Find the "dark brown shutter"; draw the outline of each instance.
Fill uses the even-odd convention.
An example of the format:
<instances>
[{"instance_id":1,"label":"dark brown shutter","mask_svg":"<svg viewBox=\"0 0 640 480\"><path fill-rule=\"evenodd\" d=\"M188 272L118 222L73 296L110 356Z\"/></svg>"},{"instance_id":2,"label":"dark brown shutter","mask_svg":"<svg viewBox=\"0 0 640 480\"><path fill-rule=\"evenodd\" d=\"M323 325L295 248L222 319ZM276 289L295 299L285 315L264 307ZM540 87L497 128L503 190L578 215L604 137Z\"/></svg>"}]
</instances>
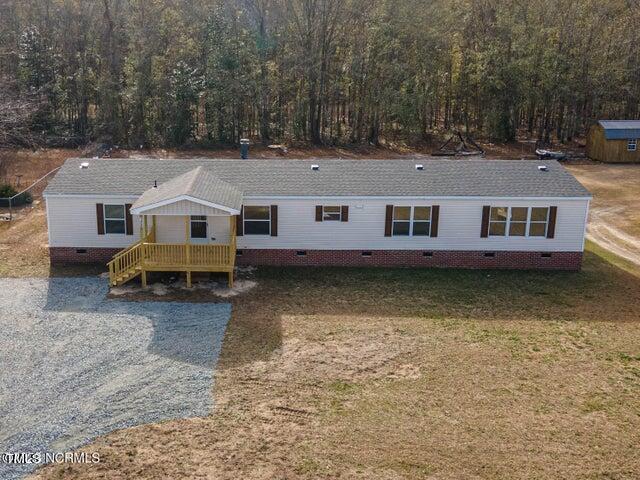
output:
<instances>
[{"instance_id":1,"label":"dark brown shutter","mask_svg":"<svg viewBox=\"0 0 640 480\"><path fill-rule=\"evenodd\" d=\"M439 205L433 205L431 209L431 229L430 236L433 237L437 237L438 235L439 217Z\"/></svg>"},{"instance_id":2,"label":"dark brown shutter","mask_svg":"<svg viewBox=\"0 0 640 480\"><path fill-rule=\"evenodd\" d=\"M271 205L271 236L273 237L277 237L278 235L278 206L276 205Z\"/></svg>"},{"instance_id":3,"label":"dark brown shutter","mask_svg":"<svg viewBox=\"0 0 640 480\"><path fill-rule=\"evenodd\" d=\"M319 205L315 207L315 221L318 222L322 222L323 220L323 210L322 206Z\"/></svg>"},{"instance_id":4,"label":"dark brown shutter","mask_svg":"<svg viewBox=\"0 0 640 480\"><path fill-rule=\"evenodd\" d=\"M239 236L243 236L243 208L242 206L240 212L236 217L236 235Z\"/></svg>"},{"instance_id":5,"label":"dark brown shutter","mask_svg":"<svg viewBox=\"0 0 640 480\"><path fill-rule=\"evenodd\" d=\"M272 205L270 206L271 214L271 236L278 236L278 209L277 205Z\"/></svg>"},{"instance_id":6,"label":"dark brown shutter","mask_svg":"<svg viewBox=\"0 0 640 480\"><path fill-rule=\"evenodd\" d=\"M104 227L104 213L103 204L99 202L96 206L97 229L98 236L99 235L103 235L105 234Z\"/></svg>"},{"instance_id":7,"label":"dark brown shutter","mask_svg":"<svg viewBox=\"0 0 640 480\"><path fill-rule=\"evenodd\" d=\"M132 205L130 204L125 204L125 219L126 235L133 235L133 221L132 216L130 210Z\"/></svg>"},{"instance_id":8,"label":"dark brown shutter","mask_svg":"<svg viewBox=\"0 0 640 480\"><path fill-rule=\"evenodd\" d=\"M393 205L386 205L385 227L385 236L388 236L386 237L392 236L392 232L393 210Z\"/></svg>"},{"instance_id":9,"label":"dark brown shutter","mask_svg":"<svg viewBox=\"0 0 640 480\"><path fill-rule=\"evenodd\" d=\"M483 206L482 218L481 229L481 237L484 238L488 237L489 230L489 226L490 206Z\"/></svg>"},{"instance_id":10,"label":"dark brown shutter","mask_svg":"<svg viewBox=\"0 0 640 480\"><path fill-rule=\"evenodd\" d=\"M344 205L342 206L341 207L341 221L344 222L348 222L349 208L349 207Z\"/></svg>"},{"instance_id":11,"label":"dark brown shutter","mask_svg":"<svg viewBox=\"0 0 640 480\"><path fill-rule=\"evenodd\" d=\"M549 216L549 221L547 231L547 238L552 239L554 238L555 234L556 221L557 213L557 206L552 206L550 207Z\"/></svg>"}]
</instances>

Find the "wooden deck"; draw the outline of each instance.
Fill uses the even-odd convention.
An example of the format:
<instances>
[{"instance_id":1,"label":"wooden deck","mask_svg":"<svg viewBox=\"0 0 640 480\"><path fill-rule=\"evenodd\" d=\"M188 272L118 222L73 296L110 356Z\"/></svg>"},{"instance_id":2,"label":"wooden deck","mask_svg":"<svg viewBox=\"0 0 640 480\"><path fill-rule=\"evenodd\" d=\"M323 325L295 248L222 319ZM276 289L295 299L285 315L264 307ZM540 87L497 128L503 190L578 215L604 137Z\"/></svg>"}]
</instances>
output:
<instances>
[{"instance_id":1,"label":"wooden deck","mask_svg":"<svg viewBox=\"0 0 640 480\"><path fill-rule=\"evenodd\" d=\"M143 286L146 286L146 276L148 271L186 272L187 287L191 287L191 272L223 272L228 273L229 287L233 287L233 274L235 265L236 247L236 239L235 222L231 216L231 240L229 244L198 244L184 243L180 244L156 243L156 223L154 217L151 232L147 233L148 229L146 217L144 220L141 240L115 255L108 265L110 286L119 286L140 275ZM185 217L186 239L189 235L189 217Z\"/></svg>"},{"instance_id":2,"label":"wooden deck","mask_svg":"<svg viewBox=\"0 0 640 480\"><path fill-rule=\"evenodd\" d=\"M108 263L110 283L111 286L118 286L140 275L142 276L142 284L146 287L146 273L152 271L187 272L187 285L191 287L191 272L225 272L229 274L229 285L233 285L233 272L235 264L235 245L231 244L206 245L184 244L167 244L139 242L119 253Z\"/></svg>"}]
</instances>

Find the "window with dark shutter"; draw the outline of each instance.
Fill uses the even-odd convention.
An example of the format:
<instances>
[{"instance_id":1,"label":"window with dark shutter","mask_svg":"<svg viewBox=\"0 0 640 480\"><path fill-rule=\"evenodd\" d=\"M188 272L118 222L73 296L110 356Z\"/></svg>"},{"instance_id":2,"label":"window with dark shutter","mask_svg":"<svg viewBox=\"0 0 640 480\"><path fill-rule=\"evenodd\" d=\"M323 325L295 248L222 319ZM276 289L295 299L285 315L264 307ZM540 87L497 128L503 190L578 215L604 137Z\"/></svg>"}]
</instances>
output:
<instances>
[{"instance_id":1,"label":"window with dark shutter","mask_svg":"<svg viewBox=\"0 0 640 480\"><path fill-rule=\"evenodd\" d=\"M245 206L243 210L243 232L245 236L250 235L271 235L271 214L272 210L271 206Z\"/></svg>"},{"instance_id":2,"label":"window with dark shutter","mask_svg":"<svg viewBox=\"0 0 640 480\"><path fill-rule=\"evenodd\" d=\"M322 221L341 221L341 206L337 206L333 205L331 206L324 205L322 208Z\"/></svg>"},{"instance_id":3,"label":"window with dark shutter","mask_svg":"<svg viewBox=\"0 0 640 480\"><path fill-rule=\"evenodd\" d=\"M105 234L126 234L126 207L122 204L104 204L104 217L103 215L104 223L104 230Z\"/></svg>"}]
</instances>

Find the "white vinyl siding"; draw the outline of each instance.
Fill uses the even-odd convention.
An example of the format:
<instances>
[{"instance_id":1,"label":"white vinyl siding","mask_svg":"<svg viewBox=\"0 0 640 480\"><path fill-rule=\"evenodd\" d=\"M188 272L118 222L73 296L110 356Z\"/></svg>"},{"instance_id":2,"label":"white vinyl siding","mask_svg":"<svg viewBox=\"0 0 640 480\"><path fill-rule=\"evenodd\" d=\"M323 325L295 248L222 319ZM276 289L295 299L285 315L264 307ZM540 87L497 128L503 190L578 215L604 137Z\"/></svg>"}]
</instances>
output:
<instances>
[{"instance_id":1,"label":"white vinyl siding","mask_svg":"<svg viewBox=\"0 0 640 480\"><path fill-rule=\"evenodd\" d=\"M228 213L224 211L211 207L187 200L179 200L179 201L152 209L144 212L145 215L200 215L207 216L228 215Z\"/></svg>"},{"instance_id":2,"label":"white vinyl siding","mask_svg":"<svg viewBox=\"0 0 640 480\"><path fill-rule=\"evenodd\" d=\"M589 199L567 200L563 199L535 200L501 199L418 199L409 201L401 199L375 199L351 200L344 198L335 201L349 207L349 222L315 222L314 207L327 202L317 199L270 199L266 197L245 199L244 205L278 204L278 237L254 236L238 236L238 248L311 250L316 249L340 249L373 250L382 249L403 250L420 249L439 250L514 251L582 251L585 222ZM481 238L482 206L491 204L496 205L528 207L558 206L555 233L555 238L518 236ZM386 205L415 206L440 205L438 237L418 236L384 236L385 214Z\"/></svg>"},{"instance_id":3,"label":"white vinyl siding","mask_svg":"<svg viewBox=\"0 0 640 480\"><path fill-rule=\"evenodd\" d=\"M532 200L502 199L451 199L423 198L412 200L392 198L380 199L319 198L299 199L252 198L245 199L245 206L278 205L278 236L256 235L244 235L237 238L238 248L310 250L314 249L397 250L427 249L431 250L520 251L582 251L584 230L589 199L558 199ZM123 248L138 240L140 226L138 215L133 215L133 235L97 235L96 203L117 204L134 203L136 199L131 197L67 197L47 196L47 202L50 242L51 247L100 247ZM558 207L554 238L523 236L480 238L483 205L526 207ZM440 205L438 237L418 236L384 237L386 205L421 206ZM185 222L183 216L158 215L158 242L181 243L185 241ZM349 206L349 222L315 222L315 206L337 204ZM210 243L229 243L230 220L228 216L208 216Z\"/></svg>"},{"instance_id":4,"label":"white vinyl siding","mask_svg":"<svg viewBox=\"0 0 640 480\"><path fill-rule=\"evenodd\" d=\"M185 216L170 216L164 215L156 217L157 227L157 241L160 243L185 243L186 237ZM230 238L230 220L228 216L207 216L208 232L208 238L207 243L212 244L224 244L229 242Z\"/></svg>"},{"instance_id":5,"label":"white vinyl siding","mask_svg":"<svg viewBox=\"0 0 640 480\"><path fill-rule=\"evenodd\" d=\"M46 198L48 218L49 245L53 247L75 247L79 248L88 247L121 248L126 247L139 240L140 225L138 217L133 214L133 235L115 234L98 235L96 209L96 204L100 203L104 205L122 205L135 202L136 197L97 197L93 198L81 197L63 197L51 196Z\"/></svg>"}]
</instances>

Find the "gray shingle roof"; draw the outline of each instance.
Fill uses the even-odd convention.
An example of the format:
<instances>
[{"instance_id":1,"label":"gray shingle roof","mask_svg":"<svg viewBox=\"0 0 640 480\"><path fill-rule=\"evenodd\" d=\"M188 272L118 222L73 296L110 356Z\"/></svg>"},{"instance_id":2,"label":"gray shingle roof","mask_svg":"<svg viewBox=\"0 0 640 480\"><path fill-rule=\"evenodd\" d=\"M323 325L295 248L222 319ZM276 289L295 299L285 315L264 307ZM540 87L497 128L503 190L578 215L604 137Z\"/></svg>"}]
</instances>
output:
<instances>
[{"instance_id":1,"label":"gray shingle roof","mask_svg":"<svg viewBox=\"0 0 640 480\"><path fill-rule=\"evenodd\" d=\"M68 159L46 189L46 194L140 195L151 187L156 180L160 184L200 166L222 181L228 183L247 196L476 196L503 197L589 197L589 192L555 160L398 159L392 160L357 160L323 159L306 160L262 159L249 160L223 159L212 160L202 159ZM548 165L548 171L542 172L537 167L542 164ZM89 168L81 169L80 162L89 162ZM424 170L419 171L414 167L418 163L424 165ZM311 169L312 163L320 166L318 172Z\"/></svg>"},{"instance_id":2,"label":"gray shingle roof","mask_svg":"<svg viewBox=\"0 0 640 480\"><path fill-rule=\"evenodd\" d=\"M242 193L236 188L218 178L200 165L193 169L153 188L146 190L133 205L133 209L138 209L165 201L174 199L184 195L239 211L242 204Z\"/></svg>"},{"instance_id":3,"label":"gray shingle roof","mask_svg":"<svg viewBox=\"0 0 640 480\"><path fill-rule=\"evenodd\" d=\"M635 139L640 138L640 120L602 120L598 122L603 128L605 132L605 137L607 140L618 139Z\"/></svg>"}]
</instances>

